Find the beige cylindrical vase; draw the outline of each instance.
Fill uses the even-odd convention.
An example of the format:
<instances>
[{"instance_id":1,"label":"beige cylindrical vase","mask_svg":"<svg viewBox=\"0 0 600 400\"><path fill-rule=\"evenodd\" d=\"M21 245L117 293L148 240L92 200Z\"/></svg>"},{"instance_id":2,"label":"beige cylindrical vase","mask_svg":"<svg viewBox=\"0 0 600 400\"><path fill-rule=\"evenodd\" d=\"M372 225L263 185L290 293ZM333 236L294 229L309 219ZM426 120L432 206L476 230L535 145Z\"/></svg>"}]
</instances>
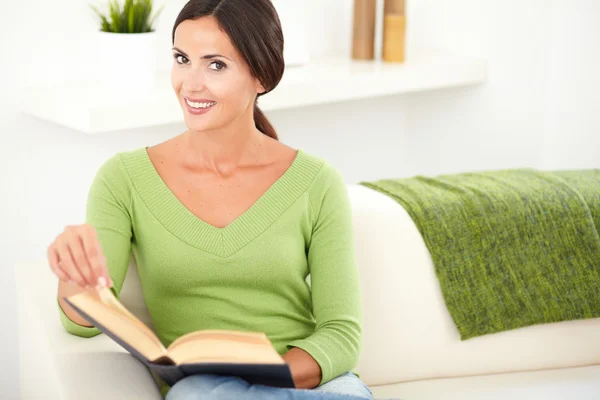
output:
<instances>
[{"instance_id":1,"label":"beige cylindrical vase","mask_svg":"<svg viewBox=\"0 0 600 400\"><path fill-rule=\"evenodd\" d=\"M385 0L384 13L383 43L382 48L382 59L386 62L405 62L406 32L406 14L405 12L406 0Z\"/></svg>"},{"instance_id":2,"label":"beige cylindrical vase","mask_svg":"<svg viewBox=\"0 0 600 400\"><path fill-rule=\"evenodd\" d=\"M375 57L375 37L376 15L376 0L354 0L353 33L352 58L356 60L373 60Z\"/></svg>"}]
</instances>

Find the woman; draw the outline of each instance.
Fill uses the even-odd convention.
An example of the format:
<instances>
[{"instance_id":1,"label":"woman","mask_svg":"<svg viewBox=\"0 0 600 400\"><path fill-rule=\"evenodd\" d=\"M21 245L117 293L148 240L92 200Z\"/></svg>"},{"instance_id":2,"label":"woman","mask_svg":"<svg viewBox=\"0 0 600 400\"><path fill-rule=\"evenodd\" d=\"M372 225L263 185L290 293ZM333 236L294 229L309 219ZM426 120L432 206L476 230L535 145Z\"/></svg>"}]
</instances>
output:
<instances>
[{"instance_id":1,"label":"woman","mask_svg":"<svg viewBox=\"0 0 600 400\"><path fill-rule=\"evenodd\" d=\"M278 16L269 0L191 0L182 10L173 28L173 50L172 85L183 111L188 131L158 145L116 154L100 168L90 188L85 225L67 227L48 248L49 264L60 280L58 292L62 322L69 332L89 338L99 333L61 299L83 290L94 292L97 285L111 287L117 295L121 289L132 250L136 259L145 298L157 334L166 346L185 333L201 329L227 329L265 332L290 367L297 389L283 389L249 384L239 378L202 375L187 377L168 389L167 399L277 398L304 399L372 398L369 390L351 371L358 359L361 340L360 293L353 246L351 212L345 185L338 171L319 158L279 143L275 130L257 106L257 97L274 89L284 73L283 38Z\"/></svg>"}]
</instances>

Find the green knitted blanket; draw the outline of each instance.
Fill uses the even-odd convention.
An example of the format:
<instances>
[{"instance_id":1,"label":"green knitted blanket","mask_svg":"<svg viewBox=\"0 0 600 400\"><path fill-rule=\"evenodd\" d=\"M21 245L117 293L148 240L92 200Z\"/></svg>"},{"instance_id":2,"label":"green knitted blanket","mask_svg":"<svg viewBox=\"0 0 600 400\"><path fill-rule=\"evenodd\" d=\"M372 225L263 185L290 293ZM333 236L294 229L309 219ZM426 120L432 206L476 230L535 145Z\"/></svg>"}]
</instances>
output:
<instances>
[{"instance_id":1,"label":"green knitted blanket","mask_svg":"<svg viewBox=\"0 0 600 400\"><path fill-rule=\"evenodd\" d=\"M600 170L562 171L546 172L530 169L507 170L387 180L360 183L394 199L406 209L418 227L430 252L446 305L463 340L478 336L537 324L600 317L600 240L597 229L600 225Z\"/></svg>"}]
</instances>

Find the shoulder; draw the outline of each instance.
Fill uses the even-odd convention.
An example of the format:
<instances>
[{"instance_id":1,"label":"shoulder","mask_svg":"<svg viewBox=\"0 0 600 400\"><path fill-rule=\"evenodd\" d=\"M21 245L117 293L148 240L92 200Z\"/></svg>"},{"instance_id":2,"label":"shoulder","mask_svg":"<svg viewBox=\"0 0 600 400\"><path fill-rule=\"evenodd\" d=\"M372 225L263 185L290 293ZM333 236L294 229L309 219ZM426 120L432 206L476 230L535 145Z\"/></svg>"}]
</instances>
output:
<instances>
[{"instance_id":1,"label":"shoulder","mask_svg":"<svg viewBox=\"0 0 600 400\"><path fill-rule=\"evenodd\" d=\"M141 161L145 153L145 148L140 148L135 150L119 152L114 154L102 162L96 172L92 186L92 189L103 189L111 191L115 195L128 195L133 185L130 175L129 169L135 166L136 162Z\"/></svg>"},{"instance_id":2,"label":"shoulder","mask_svg":"<svg viewBox=\"0 0 600 400\"><path fill-rule=\"evenodd\" d=\"M143 162L146 157L146 148L144 147L132 150L119 152L112 155L103 162L97 171L97 175L103 175L120 176L128 173L128 168L138 163Z\"/></svg>"},{"instance_id":3,"label":"shoulder","mask_svg":"<svg viewBox=\"0 0 600 400\"><path fill-rule=\"evenodd\" d=\"M301 157L313 166L314 166L314 176L310 187L318 188L320 187L325 189L333 185L339 185L344 183L344 179L339 169L329 161L319 156L314 155L299 149L299 157Z\"/></svg>"},{"instance_id":4,"label":"shoulder","mask_svg":"<svg viewBox=\"0 0 600 400\"><path fill-rule=\"evenodd\" d=\"M99 167L96 172L96 176L104 176L108 177L113 176L116 174L120 174L123 171L124 167L121 157L121 153L117 153L112 155L107 159L104 160Z\"/></svg>"},{"instance_id":5,"label":"shoulder","mask_svg":"<svg viewBox=\"0 0 600 400\"><path fill-rule=\"evenodd\" d=\"M315 166L314 175L307 191L314 207L319 208L324 201L329 200L336 202L344 202L347 197L347 187L343 176L339 169L334 164L327 160L318 156L307 153L301 150L302 157L310 161L311 164Z\"/></svg>"}]
</instances>

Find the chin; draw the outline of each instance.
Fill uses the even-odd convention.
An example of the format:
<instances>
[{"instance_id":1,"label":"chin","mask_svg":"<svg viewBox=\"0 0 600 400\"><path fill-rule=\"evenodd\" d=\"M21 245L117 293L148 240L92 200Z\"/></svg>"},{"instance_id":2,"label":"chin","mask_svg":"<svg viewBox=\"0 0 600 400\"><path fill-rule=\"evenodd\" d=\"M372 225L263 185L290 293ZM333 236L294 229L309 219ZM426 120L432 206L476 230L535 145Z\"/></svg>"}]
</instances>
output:
<instances>
[{"instance_id":1,"label":"chin","mask_svg":"<svg viewBox=\"0 0 600 400\"><path fill-rule=\"evenodd\" d=\"M197 132L210 130L213 124L209 123L206 122L208 121L199 121L195 120L192 118L185 118L185 123L188 129L192 131L197 131Z\"/></svg>"},{"instance_id":2,"label":"chin","mask_svg":"<svg viewBox=\"0 0 600 400\"><path fill-rule=\"evenodd\" d=\"M184 116L184 120L186 125L190 130L195 131L205 131L210 130L215 128L219 125L214 116L216 110L211 110L203 114L195 115L189 112L186 105L182 104Z\"/></svg>"}]
</instances>

